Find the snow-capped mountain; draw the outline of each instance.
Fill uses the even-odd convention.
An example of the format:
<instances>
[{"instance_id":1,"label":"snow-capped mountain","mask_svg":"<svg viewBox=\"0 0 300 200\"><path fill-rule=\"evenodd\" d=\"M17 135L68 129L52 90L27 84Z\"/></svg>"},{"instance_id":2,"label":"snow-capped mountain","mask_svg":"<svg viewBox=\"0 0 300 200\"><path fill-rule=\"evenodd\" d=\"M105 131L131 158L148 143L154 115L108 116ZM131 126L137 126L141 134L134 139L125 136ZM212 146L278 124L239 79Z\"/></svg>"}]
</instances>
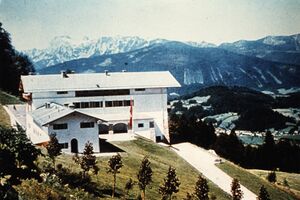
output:
<instances>
[{"instance_id":1,"label":"snow-capped mountain","mask_svg":"<svg viewBox=\"0 0 300 200\"><path fill-rule=\"evenodd\" d=\"M145 47L153 44L166 42L167 40L160 39L150 40L146 40L139 37L101 37L97 39L90 39L86 37L79 41L77 41L72 38L68 36L60 36L54 38L50 43L48 48L44 49L36 49L28 50L24 52L31 58L34 63L37 70L53 65L76 59L93 57L94 56L113 54L131 51L137 49Z\"/></svg>"},{"instance_id":2,"label":"snow-capped mountain","mask_svg":"<svg viewBox=\"0 0 300 200\"><path fill-rule=\"evenodd\" d=\"M300 34L297 34L289 36L268 36L261 39L252 41L242 40L236 42L230 43L224 43L218 46L221 48L237 53L249 56L253 56L267 60L285 63L292 64L300 65Z\"/></svg>"},{"instance_id":3,"label":"snow-capped mountain","mask_svg":"<svg viewBox=\"0 0 300 200\"><path fill-rule=\"evenodd\" d=\"M62 70L68 69L73 70L77 73L96 72L103 72L104 70L115 71L121 71L124 69L128 71L158 71L167 70L171 72L182 85L183 87L197 87L213 85L237 85L260 89L293 87L300 87L300 68L294 65L284 64L268 61L255 57L247 56L235 53L219 48L201 48L195 47L179 42L165 42L152 45L132 51L124 53L105 55L70 61L43 69L38 72L43 73L58 73Z\"/></svg>"}]
</instances>

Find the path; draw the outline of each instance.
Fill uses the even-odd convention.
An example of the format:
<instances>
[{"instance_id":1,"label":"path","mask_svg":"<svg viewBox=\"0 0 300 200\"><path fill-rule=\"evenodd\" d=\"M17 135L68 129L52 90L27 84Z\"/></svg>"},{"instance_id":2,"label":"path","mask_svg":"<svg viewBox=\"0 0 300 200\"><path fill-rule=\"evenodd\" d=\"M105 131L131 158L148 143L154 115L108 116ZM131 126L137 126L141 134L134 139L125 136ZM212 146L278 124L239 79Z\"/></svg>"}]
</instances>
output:
<instances>
[{"instance_id":1,"label":"path","mask_svg":"<svg viewBox=\"0 0 300 200\"><path fill-rule=\"evenodd\" d=\"M189 163L194 167L206 177L227 193L231 194L231 186L232 178L220 169L215 165L215 160L220 158L216 155L210 152L190 143L182 143L178 144L172 145L175 152ZM243 186L241 184L241 188L243 192L243 199L248 200L256 200L256 195Z\"/></svg>"}]
</instances>

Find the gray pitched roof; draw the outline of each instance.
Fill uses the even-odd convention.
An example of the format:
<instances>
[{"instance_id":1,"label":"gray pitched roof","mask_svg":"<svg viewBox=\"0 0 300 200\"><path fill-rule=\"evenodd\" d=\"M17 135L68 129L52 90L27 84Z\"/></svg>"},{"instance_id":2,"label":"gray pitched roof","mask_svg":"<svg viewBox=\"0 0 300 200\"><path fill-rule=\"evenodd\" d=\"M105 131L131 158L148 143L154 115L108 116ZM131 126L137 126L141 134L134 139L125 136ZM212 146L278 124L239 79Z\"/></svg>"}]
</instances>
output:
<instances>
[{"instance_id":1,"label":"gray pitched roof","mask_svg":"<svg viewBox=\"0 0 300 200\"><path fill-rule=\"evenodd\" d=\"M105 73L79 74L67 74L68 78L63 78L62 74L50 75L36 75L22 76L21 78L25 92L53 91L63 91L86 90L94 90L117 89L147 88L156 88L177 87L181 87L177 80L173 77L169 71L161 71L159 72L111 72L107 74Z\"/></svg>"},{"instance_id":2,"label":"gray pitched roof","mask_svg":"<svg viewBox=\"0 0 300 200\"><path fill-rule=\"evenodd\" d=\"M81 111L79 111L75 109L71 109L67 107L54 103L50 103L48 108L45 105L31 112L31 115L36 123L40 126L43 126L48 124L59 119L69 115L76 112L91 117L104 121L106 120L101 119L96 116L92 115L90 115Z\"/></svg>"}]
</instances>

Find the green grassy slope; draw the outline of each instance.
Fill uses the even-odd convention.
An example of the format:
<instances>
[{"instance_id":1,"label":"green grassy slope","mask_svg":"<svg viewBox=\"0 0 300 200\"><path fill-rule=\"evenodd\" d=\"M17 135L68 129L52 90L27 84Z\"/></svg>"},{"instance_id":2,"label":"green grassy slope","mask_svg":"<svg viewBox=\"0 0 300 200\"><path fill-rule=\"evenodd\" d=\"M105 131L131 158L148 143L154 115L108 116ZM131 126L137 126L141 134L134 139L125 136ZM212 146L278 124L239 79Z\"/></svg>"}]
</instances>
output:
<instances>
[{"instance_id":1,"label":"green grassy slope","mask_svg":"<svg viewBox=\"0 0 300 200\"><path fill-rule=\"evenodd\" d=\"M158 192L159 185L162 183L169 166L174 166L181 183L179 192L175 196L179 199L183 199L186 195L187 192L192 193L198 176L198 172L195 169L182 159L175 153L167 147L163 147L152 142L143 139L139 139L134 141L118 142L112 142L115 145L126 152L120 154L123 158L123 167L120 174L117 175L117 188L118 193L123 193L125 184L128 179L131 178L135 181L137 181L136 176L141 161L146 154L151 162L151 166L153 170L153 183L148 188L146 192L146 199L151 199L155 200L161 198ZM100 168L100 174L96 175L92 175L93 181L97 182L100 190L110 189L113 178L111 174L107 174L107 164L109 157L99 157L98 161ZM79 167L73 162L71 156L63 155L59 157L58 162L63 164L66 167L70 168L74 171L79 171ZM211 194L215 195L220 200L230 199L229 195L211 183L209 183ZM131 197L134 198L140 193L137 184L131 192Z\"/></svg>"},{"instance_id":2,"label":"green grassy slope","mask_svg":"<svg viewBox=\"0 0 300 200\"><path fill-rule=\"evenodd\" d=\"M218 167L224 171L226 173L232 177L238 178L241 184L243 185L253 192L258 195L261 185L264 185L269 193L272 200L292 200L297 199L296 196L290 194L281 190L277 187L266 180L261 178L246 170L244 169L227 161L221 164L218 164Z\"/></svg>"},{"instance_id":3,"label":"green grassy slope","mask_svg":"<svg viewBox=\"0 0 300 200\"><path fill-rule=\"evenodd\" d=\"M22 103L18 98L0 90L0 125L5 126L10 126L10 120L8 115L5 110L4 111L3 105L10 104L17 104Z\"/></svg>"},{"instance_id":4,"label":"green grassy slope","mask_svg":"<svg viewBox=\"0 0 300 200\"><path fill-rule=\"evenodd\" d=\"M283 172L276 172L277 184L277 186L289 192L292 192L297 195L297 196L300 200L300 174ZM269 171L263 170L248 170L252 173L262 178L262 179L266 179L267 175L268 175ZM284 179L286 180L288 185L285 185L284 183Z\"/></svg>"}]
</instances>

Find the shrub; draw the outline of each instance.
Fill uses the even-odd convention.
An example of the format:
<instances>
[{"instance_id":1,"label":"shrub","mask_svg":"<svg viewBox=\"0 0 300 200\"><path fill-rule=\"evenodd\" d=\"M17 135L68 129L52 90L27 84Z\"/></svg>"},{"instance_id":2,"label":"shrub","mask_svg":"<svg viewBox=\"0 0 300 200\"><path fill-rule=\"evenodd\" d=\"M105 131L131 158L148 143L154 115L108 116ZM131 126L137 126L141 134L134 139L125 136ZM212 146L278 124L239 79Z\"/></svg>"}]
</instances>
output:
<instances>
[{"instance_id":1,"label":"shrub","mask_svg":"<svg viewBox=\"0 0 300 200\"><path fill-rule=\"evenodd\" d=\"M276 172L274 171L270 171L272 172L268 173L267 178L268 181L272 183L275 183L276 181Z\"/></svg>"}]
</instances>

